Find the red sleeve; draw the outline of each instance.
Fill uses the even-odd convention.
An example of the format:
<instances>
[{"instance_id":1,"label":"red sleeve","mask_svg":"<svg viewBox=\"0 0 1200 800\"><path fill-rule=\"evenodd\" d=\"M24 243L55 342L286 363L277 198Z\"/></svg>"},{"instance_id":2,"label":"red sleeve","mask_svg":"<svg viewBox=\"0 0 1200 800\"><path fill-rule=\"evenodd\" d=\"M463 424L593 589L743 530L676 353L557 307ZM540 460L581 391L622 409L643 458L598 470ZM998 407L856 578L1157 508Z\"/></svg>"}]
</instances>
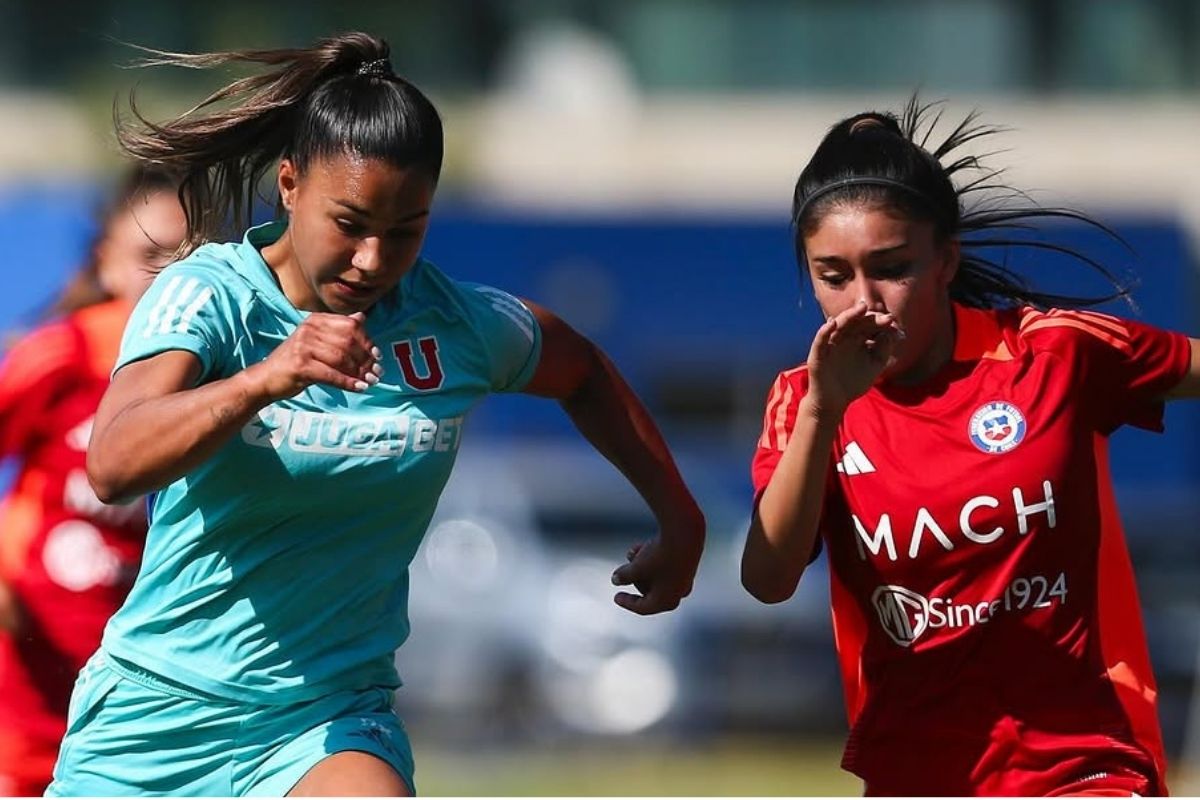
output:
<instances>
[{"instance_id":1,"label":"red sleeve","mask_svg":"<svg viewBox=\"0 0 1200 800\"><path fill-rule=\"evenodd\" d=\"M808 385L808 374L805 366L779 373L768 395L762 432L753 457L751 469L754 492L753 506L755 510L786 448L795 424L801 398L806 394ZM817 558L822 549L821 536L817 537L809 563ZM824 528L824 521L819 524L819 530ZM827 487L826 510L829 501Z\"/></svg>"},{"instance_id":2,"label":"red sleeve","mask_svg":"<svg viewBox=\"0 0 1200 800\"><path fill-rule=\"evenodd\" d=\"M786 447L795 423L799 403L807 390L807 368L799 368L779 373L768 395L762 430L753 458L751 471L756 505L772 476Z\"/></svg>"},{"instance_id":3,"label":"red sleeve","mask_svg":"<svg viewBox=\"0 0 1200 800\"><path fill-rule=\"evenodd\" d=\"M44 427L42 421L50 405L68 387L74 378L78 357L79 333L65 323L57 323L35 331L19 341L4 357L0 367L0 458L25 452Z\"/></svg>"},{"instance_id":4,"label":"red sleeve","mask_svg":"<svg viewBox=\"0 0 1200 800\"><path fill-rule=\"evenodd\" d=\"M1069 358L1070 376L1078 382L1076 395L1093 418L1096 429L1106 434L1127 424L1154 431L1163 431L1164 396L1184 378L1190 365L1190 345L1186 336L1140 323L1094 312L1053 310L1045 313L1028 310L1022 315L1021 328L1023 336L1046 337L1049 347Z\"/></svg>"}]
</instances>

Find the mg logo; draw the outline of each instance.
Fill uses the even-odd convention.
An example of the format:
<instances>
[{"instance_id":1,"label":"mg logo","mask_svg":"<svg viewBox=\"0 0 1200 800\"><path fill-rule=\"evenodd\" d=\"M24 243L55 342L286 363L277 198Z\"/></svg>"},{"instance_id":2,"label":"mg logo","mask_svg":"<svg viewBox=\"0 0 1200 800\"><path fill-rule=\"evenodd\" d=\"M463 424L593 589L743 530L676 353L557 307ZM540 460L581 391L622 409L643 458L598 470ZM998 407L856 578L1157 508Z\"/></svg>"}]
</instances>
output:
<instances>
[{"instance_id":1,"label":"mg logo","mask_svg":"<svg viewBox=\"0 0 1200 800\"><path fill-rule=\"evenodd\" d=\"M926 630L930 621L930 603L924 596L902 587L891 585L884 585L877 588L872 595L872 604L875 608L882 626L891 639L901 646L908 647Z\"/></svg>"}]
</instances>

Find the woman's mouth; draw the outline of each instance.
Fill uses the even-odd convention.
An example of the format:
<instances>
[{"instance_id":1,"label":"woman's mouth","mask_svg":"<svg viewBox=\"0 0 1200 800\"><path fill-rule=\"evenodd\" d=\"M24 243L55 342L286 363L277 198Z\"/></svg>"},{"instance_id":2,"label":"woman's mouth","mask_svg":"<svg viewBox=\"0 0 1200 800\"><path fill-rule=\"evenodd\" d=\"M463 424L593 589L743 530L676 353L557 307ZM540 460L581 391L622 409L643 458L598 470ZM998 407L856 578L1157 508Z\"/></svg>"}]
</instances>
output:
<instances>
[{"instance_id":1,"label":"woman's mouth","mask_svg":"<svg viewBox=\"0 0 1200 800\"><path fill-rule=\"evenodd\" d=\"M374 293L376 287L365 284L353 283L340 279L335 279L334 284L335 289L341 294L348 297L356 299L360 299L368 297Z\"/></svg>"}]
</instances>

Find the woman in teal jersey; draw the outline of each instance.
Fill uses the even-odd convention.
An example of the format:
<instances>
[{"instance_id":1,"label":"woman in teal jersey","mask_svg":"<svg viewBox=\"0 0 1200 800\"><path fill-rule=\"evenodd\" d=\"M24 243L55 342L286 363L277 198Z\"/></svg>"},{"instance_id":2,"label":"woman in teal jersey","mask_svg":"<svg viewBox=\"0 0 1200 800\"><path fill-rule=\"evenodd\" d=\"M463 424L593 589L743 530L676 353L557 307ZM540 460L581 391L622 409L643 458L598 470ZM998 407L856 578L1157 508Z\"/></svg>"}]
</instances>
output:
<instances>
[{"instance_id":1,"label":"woman in teal jersey","mask_svg":"<svg viewBox=\"0 0 1200 800\"><path fill-rule=\"evenodd\" d=\"M119 140L135 159L179 170L189 226L188 256L161 272L128 324L114 378L97 414L88 460L89 479L105 502L154 492L144 565L129 599L107 627L101 649L80 675L51 794L411 794L412 752L389 703L397 681L392 654L407 635L407 570L452 466L466 412L490 391L517 391L557 399L582 433L641 493L661 524L659 537L634 547L613 575L619 606L643 615L673 609L690 590L703 544L704 520L648 413L605 355L551 312L496 289L452 280L419 255L444 154L441 122L428 98L392 71L384 41L353 32L322 41L312 48L194 55L159 54L148 63L199 67L250 62L273 70L229 84L195 109L165 124L119 125ZM275 166L284 220L250 229L240 243L210 244L223 220L246 216L259 178Z\"/></svg>"}]
</instances>

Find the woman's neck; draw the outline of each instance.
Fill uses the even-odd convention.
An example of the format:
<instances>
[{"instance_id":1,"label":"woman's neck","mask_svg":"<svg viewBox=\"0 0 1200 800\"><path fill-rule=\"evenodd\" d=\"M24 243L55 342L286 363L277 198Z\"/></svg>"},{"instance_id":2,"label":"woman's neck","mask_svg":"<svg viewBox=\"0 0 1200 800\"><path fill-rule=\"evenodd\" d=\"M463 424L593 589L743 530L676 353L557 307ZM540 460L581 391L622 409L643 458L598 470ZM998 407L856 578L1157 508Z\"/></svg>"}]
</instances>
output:
<instances>
[{"instance_id":1,"label":"woman's neck","mask_svg":"<svg viewBox=\"0 0 1200 800\"><path fill-rule=\"evenodd\" d=\"M952 360L955 350L957 334L957 327L953 303L949 301L939 307L938 313L940 318L934 328L935 332L933 340L922 356L905 372L892 378L891 382L904 386L917 385L936 375Z\"/></svg>"},{"instance_id":2,"label":"woman's neck","mask_svg":"<svg viewBox=\"0 0 1200 800\"><path fill-rule=\"evenodd\" d=\"M312 288L305 279L304 274L297 260L291 239L291 230L290 225L276 241L263 247L260 253L274 277L282 292L295 308L308 311L316 311L323 310Z\"/></svg>"}]
</instances>

